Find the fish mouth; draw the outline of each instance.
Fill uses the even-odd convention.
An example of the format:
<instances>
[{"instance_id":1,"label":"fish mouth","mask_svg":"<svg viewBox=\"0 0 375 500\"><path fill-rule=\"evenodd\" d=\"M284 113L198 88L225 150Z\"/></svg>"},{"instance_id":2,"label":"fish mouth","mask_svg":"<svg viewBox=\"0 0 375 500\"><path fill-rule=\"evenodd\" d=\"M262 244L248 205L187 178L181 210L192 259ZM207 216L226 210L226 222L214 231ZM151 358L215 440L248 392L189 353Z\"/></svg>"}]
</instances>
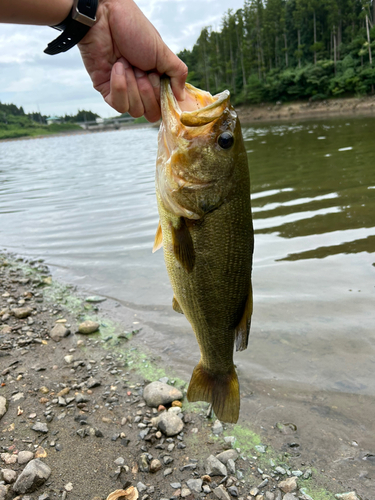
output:
<instances>
[{"instance_id":1,"label":"fish mouth","mask_svg":"<svg viewBox=\"0 0 375 500\"><path fill-rule=\"evenodd\" d=\"M185 101L178 102L175 97L172 90L169 77L162 77L161 82L161 108L163 121L167 121L172 117L186 127L200 127L211 123L221 117L225 110L229 107L230 91L226 90L214 96L208 92L197 88L188 83L185 84L186 96Z\"/></svg>"}]
</instances>

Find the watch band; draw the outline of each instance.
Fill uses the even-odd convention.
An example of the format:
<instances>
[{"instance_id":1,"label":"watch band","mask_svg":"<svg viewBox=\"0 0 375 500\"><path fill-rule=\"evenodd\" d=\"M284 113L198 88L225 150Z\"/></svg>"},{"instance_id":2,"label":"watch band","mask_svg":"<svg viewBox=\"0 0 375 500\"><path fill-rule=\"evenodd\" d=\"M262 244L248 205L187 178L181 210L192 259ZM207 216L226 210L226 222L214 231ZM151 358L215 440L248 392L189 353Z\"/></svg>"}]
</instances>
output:
<instances>
[{"instance_id":1,"label":"watch band","mask_svg":"<svg viewBox=\"0 0 375 500\"><path fill-rule=\"evenodd\" d=\"M43 51L47 54L54 55L63 52L65 52L80 42L95 23L96 19L96 13L98 5L98 0L74 0L73 7L67 18L58 25L52 27L62 32L62 34L48 44L47 48Z\"/></svg>"}]
</instances>

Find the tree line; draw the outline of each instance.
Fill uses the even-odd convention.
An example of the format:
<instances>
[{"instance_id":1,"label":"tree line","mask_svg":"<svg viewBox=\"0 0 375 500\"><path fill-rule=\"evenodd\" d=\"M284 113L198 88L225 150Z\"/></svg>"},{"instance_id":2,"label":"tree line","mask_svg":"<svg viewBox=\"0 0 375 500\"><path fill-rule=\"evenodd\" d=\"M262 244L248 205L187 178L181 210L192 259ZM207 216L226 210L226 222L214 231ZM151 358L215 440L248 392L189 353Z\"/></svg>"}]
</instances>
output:
<instances>
[{"instance_id":1,"label":"tree line","mask_svg":"<svg viewBox=\"0 0 375 500\"><path fill-rule=\"evenodd\" d=\"M220 29L203 28L192 50L182 50L178 55L189 67L189 83L216 94L226 88L231 91L235 103L258 103L266 101L286 101L296 99L325 99L331 97L359 95L374 93L375 81L375 0L245 0L244 7L234 12L230 10L223 16Z\"/></svg>"}]
</instances>

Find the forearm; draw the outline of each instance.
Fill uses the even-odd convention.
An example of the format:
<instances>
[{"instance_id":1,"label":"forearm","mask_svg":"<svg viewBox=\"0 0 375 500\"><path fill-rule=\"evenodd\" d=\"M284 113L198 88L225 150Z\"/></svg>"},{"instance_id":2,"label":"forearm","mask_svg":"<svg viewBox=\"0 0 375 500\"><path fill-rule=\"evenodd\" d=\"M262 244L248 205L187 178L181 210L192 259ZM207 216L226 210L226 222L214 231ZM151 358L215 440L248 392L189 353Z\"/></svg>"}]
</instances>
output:
<instances>
[{"instance_id":1,"label":"forearm","mask_svg":"<svg viewBox=\"0 0 375 500\"><path fill-rule=\"evenodd\" d=\"M52 26L58 24L68 16L73 4L73 0L0 0L0 22L5 23L19 24L42 25Z\"/></svg>"}]
</instances>

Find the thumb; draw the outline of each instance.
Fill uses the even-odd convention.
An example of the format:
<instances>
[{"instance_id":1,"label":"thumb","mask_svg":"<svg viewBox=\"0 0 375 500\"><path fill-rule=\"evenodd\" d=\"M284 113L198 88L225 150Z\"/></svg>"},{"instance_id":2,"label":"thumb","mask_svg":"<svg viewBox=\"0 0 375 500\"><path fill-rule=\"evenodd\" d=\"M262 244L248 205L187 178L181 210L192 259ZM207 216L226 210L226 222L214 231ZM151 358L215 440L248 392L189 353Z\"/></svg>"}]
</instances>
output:
<instances>
[{"instance_id":1,"label":"thumb","mask_svg":"<svg viewBox=\"0 0 375 500\"><path fill-rule=\"evenodd\" d=\"M172 89L177 100L182 102L185 98L185 84L188 73L188 68L184 62L180 59L162 42L163 45L162 50L162 57L158 58L157 64L156 68L160 75L165 74L170 77Z\"/></svg>"}]
</instances>

